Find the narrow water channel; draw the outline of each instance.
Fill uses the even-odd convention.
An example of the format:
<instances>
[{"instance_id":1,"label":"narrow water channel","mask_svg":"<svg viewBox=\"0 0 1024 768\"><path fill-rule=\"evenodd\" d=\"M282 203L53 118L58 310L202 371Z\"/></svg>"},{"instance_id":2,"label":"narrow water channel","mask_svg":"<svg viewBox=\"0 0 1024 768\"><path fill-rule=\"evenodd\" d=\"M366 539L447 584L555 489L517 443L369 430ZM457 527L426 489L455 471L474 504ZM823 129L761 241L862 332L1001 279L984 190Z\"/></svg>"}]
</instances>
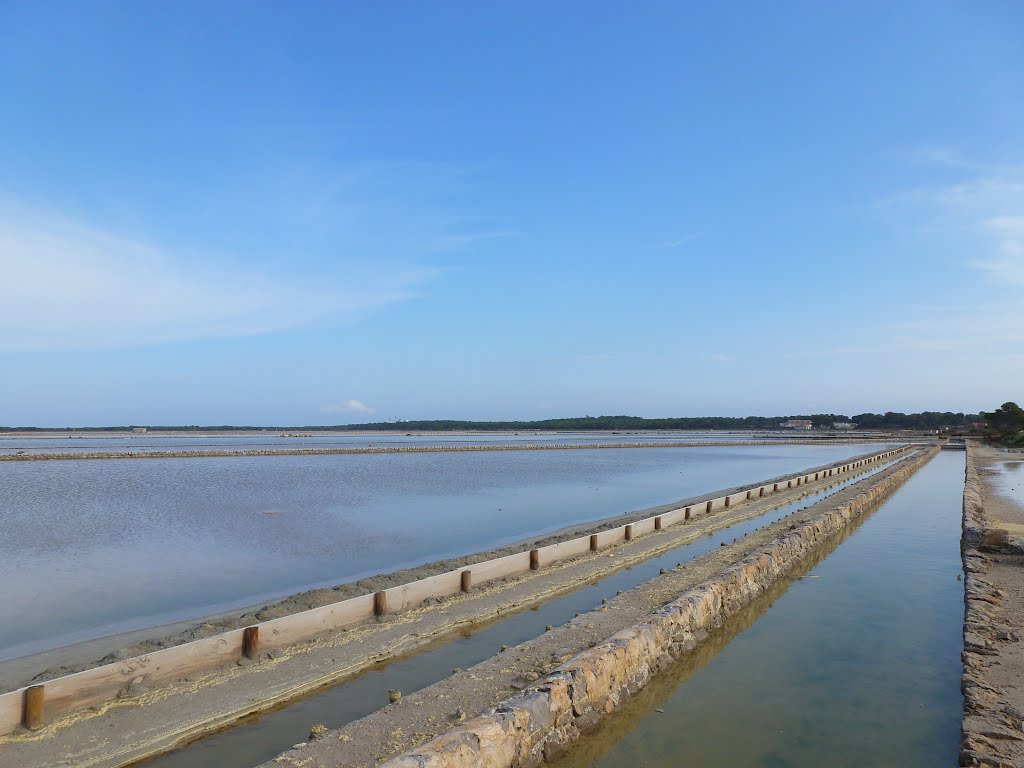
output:
<instances>
[{"instance_id":1,"label":"narrow water channel","mask_svg":"<svg viewBox=\"0 0 1024 768\"><path fill-rule=\"evenodd\" d=\"M611 575L578 590L532 609L466 631L454 639L447 638L413 655L373 668L350 680L318 692L276 710L245 719L232 728L208 736L182 748L144 763L147 768L248 768L271 759L297 742L304 741L313 725L322 724L334 729L388 705L388 690L396 688L407 694L428 686L450 675L454 667L466 668L493 656L504 645L516 645L542 635L547 625L559 626L571 620L576 614L591 611L606 598L656 577L660 570L694 558L740 536L768 525L893 465L889 462L854 476L753 519L736 524Z\"/></svg>"},{"instance_id":2,"label":"narrow water channel","mask_svg":"<svg viewBox=\"0 0 1024 768\"><path fill-rule=\"evenodd\" d=\"M925 766L956 765L962 700L959 688L963 598L959 546L964 454L944 451L918 472L829 556L779 597L762 616L714 655L693 665L677 664L675 681L658 680L631 705L627 704L555 765L559 768L669 768L684 764L768 768L866 768L870 766Z\"/></svg>"}]
</instances>

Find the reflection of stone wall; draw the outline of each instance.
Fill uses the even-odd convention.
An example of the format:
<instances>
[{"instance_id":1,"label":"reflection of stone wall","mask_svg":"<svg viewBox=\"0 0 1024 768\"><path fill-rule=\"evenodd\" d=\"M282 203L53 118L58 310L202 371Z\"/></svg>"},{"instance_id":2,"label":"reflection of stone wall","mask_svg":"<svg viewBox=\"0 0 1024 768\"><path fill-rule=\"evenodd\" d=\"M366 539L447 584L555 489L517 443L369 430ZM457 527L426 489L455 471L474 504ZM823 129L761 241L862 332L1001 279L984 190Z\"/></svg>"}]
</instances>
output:
<instances>
[{"instance_id":1,"label":"reflection of stone wall","mask_svg":"<svg viewBox=\"0 0 1024 768\"><path fill-rule=\"evenodd\" d=\"M999 618L999 607L1004 603L1005 593L983 577L992 562L983 554L984 550L1000 549L1006 545L1006 531L993 530L985 510L983 485L976 466L976 443L969 441L967 451L963 514L962 556L965 575L965 608L962 689L964 700L959 766L1004 766L1012 768L1016 763L1000 755L999 742L1006 739L1019 740L1023 738L1022 725L1024 713L1006 704L1007 693L992 686L985 672L993 656L998 655L1000 644L1014 641L1014 633Z\"/></svg>"},{"instance_id":2,"label":"reflection of stone wall","mask_svg":"<svg viewBox=\"0 0 1024 768\"><path fill-rule=\"evenodd\" d=\"M674 659L702 642L710 631L748 605L887 494L894 490L938 451L932 448L909 457L848 502L837 506L784 535L655 612L646 623L623 630L601 644L573 658L540 681L492 709L416 749L386 763L387 768L438 768L535 766L556 755L642 687L662 668Z\"/></svg>"}]
</instances>

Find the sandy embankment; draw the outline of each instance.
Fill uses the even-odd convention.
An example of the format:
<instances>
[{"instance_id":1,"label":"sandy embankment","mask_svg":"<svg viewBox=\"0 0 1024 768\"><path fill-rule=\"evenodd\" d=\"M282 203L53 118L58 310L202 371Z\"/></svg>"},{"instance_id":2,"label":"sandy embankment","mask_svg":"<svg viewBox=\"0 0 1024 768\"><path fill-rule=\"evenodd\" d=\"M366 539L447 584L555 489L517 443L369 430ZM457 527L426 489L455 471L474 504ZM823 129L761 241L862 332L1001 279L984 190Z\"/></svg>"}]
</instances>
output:
<instances>
[{"instance_id":1,"label":"sandy embankment","mask_svg":"<svg viewBox=\"0 0 1024 768\"><path fill-rule=\"evenodd\" d=\"M964 713L959 765L964 766L999 766L1017 768L1024 766L1024 649L1020 641L1024 633L1024 557L1020 543L1024 529L1024 506L1000 494L993 482L996 464L1003 461L1024 459L1024 453L1009 453L973 443L969 447L964 502L963 554L965 571L965 612L962 690L964 694Z\"/></svg>"}]
</instances>

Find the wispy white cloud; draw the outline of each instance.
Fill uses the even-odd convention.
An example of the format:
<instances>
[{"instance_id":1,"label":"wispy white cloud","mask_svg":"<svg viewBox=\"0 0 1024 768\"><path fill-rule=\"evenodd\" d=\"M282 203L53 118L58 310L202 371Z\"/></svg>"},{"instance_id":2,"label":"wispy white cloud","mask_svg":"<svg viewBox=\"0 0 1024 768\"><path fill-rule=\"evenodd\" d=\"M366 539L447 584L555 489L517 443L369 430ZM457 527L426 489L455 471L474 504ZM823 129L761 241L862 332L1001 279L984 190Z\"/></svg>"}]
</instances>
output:
<instances>
[{"instance_id":1,"label":"wispy white cloud","mask_svg":"<svg viewBox=\"0 0 1024 768\"><path fill-rule=\"evenodd\" d=\"M364 414L374 414L374 409L369 406L365 403L356 399L350 399L339 403L333 403L326 405L321 409L323 413L333 415L349 413Z\"/></svg>"},{"instance_id":2,"label":"wispy white cloud","mask_svg":"<svg viewBox=\"0 0 1024 768\"><path fill-rule=\"evenodd\" d=\"M0 284L3 288L3 310L0 314L0 350L131 346L203 338L248 336L344 322L368 310L408 299L418 285L431 276L430 270L398 265L334 266L317 274L289 270L287 266L264 267L241 259L200 259L67 219L61 215L29 209L0 200Z\"/></svg>"},{"instance_id":3,"label":"wispy white cloud","mask_svg":"<svg viewBox=\"0 0 1024 768\"><path fill-rule=\"evenodd\" d=\"M725 354L721 353L715 353L710 356L713 361L720 362L727 362L731 360L731 357Z\"/></svg>"},{"instance_id":4,"label":"wispy white cloud","mask_svg":"<svg viewBox=\"0 0 1024 768\"><path fill-rule=\"evenodd\" d=\"M972 163L960 159L955 150L944 148L930 153L933 159L953 171L959 178L946 183L923 187L899 195L889 202L905 207L909 204L911 215L917 219L919 230L933 236L949 234L974 240L976 244L964 265L985 272L997 283L1024 286L1024 166L1012 164L999 165Z\"/></svg>"}]
</instances>

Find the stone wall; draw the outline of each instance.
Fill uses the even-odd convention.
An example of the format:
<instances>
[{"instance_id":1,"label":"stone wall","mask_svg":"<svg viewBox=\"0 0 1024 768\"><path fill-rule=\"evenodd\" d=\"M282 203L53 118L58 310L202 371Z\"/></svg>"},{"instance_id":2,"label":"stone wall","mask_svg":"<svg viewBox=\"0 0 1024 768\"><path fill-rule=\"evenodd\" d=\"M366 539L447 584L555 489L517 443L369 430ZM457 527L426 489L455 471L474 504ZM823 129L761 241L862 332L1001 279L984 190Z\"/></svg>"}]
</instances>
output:
<instances>
[{"instance_id":1,"label":"stone wall","mask_svg":"<svg viewBox=\"0 0 1024 768\"><path fill-rule=\"evenodd\" d=\"M1021 727L1024 713L1006 703L1007 693L991 682L986 673L1002 643L1015 641L1010 628L1000 620L1000 608L1004 603L1006 595L983 576L993 565L984 552L1004 549L1006 542L1005 532L992 528L985 509L984 487L977 468L974 443L969 441L967 451L963 514L962 554L965 578L965 604L962 688L964 703L959 761L959 766L999 766L1003 768L1014 768L1018 764L1001 753L1000 741L1024 739Z\"/></svg>"},{"instance_id":2,"label":"stone wall","mask_svg":"<svg viewBox=\"0 0 1024 768\"><path fill-rule=\"evenodd\" d=\"M786 534L653 613L647 622L619 632L603 643L571 659L543 679L491 709L418 748L385 762L386 768L530 768L555 757L647 683L653 675L683 653L696 647L709 633L791 572L800 562L905 481L914 472L938 452L933 448L908 456L896 468L848 502L839 505Z\"/></svg>"}]
</instances>

